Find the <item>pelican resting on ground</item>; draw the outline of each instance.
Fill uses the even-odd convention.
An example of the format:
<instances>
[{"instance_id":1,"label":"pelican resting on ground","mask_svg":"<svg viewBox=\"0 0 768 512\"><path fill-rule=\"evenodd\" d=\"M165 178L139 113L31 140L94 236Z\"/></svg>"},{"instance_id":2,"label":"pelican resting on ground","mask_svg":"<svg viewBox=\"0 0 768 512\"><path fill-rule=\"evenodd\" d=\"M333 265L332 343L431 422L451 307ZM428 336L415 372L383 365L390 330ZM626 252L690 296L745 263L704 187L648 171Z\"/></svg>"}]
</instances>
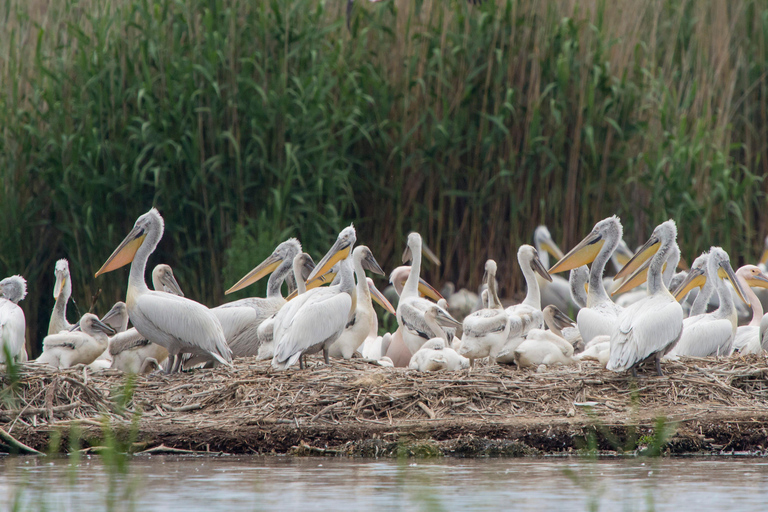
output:
<instances>
[{"instance_id":1,"label":"pelican resting on ground","mask_svg":"<svg viewBox=\"0 0 768 512\"><path fill-rule=\"evenodd\" d=\"M61 369L71 367L78 364L90 365L107 347L109 342L108 336L115 334L113 329L100 321L94 314L86 313L79 321L79 331L64 332L46 336L43 342L43 353L36 361Z\"/></svg>"},{"instance_id":2,"label":"pelican resting on ground","mask_svg":"<svg viewBox=\"0 0 768 512\"><path fill-rule=\"evenodd\" d=\"M501 363L510 364L514 362L514 351L531 329L542 329L544 325L543 313L541 309L540 291L536 276L538 274L546 279L552 278L542 264L535 248L529 245L522 245L517 251L517 258L527 286L527 294L523 302L505 309L510 321L509 332L507 341L497 355L497 362Z\"/></svg>"},{"instance_id":3,"label":"pelican resting on ground","mask_svg":"<svg viewBox=\"0 0 768 512\"><path fill-rule=\"evenodd\" d=\"M577 324L583 340L586 344L597 335L611 335L615 329L617 319L622 309L612 301L605 290L603 283L603 274L607 263L618 246L623 234L623 229L618 217L614 216L599 221L590 233L576 246L550 269L549 273L554 273L574 269L591 262L588 285L587 303L585 308L580 309L577 316Z\"/></svg>"},{"instance_id":4,"label":"pelican resting on ground","mask_svg":"<svg viewBox=\"0 0 768 512\"><path fill-rule=\"evenodd\" d=\"M441 314L443 307L433 304L424 312L424 320L432 331L437 335L424 343L416 353L414 353L409 362L409 368L421 371L436 371L444 369L452 371L469 368L470 362L467 358L463 357L453 349L447 346L446 341L446 334L444 330L437 320Z\"/></svg>"},{"instance_id":5,"label":"pelican resting on ground","mask_svg":"<svg viewBox=\"0 0 768 512\"><path fill-rule=\"evenodd\" d=\"M61 259L56 262L54 271L56 279L53 291L53 295L55 302L49 323L48 334L56 334L62 331L68 331L74 326L66 320L66 310L72 291L72 286L68 260Z\"/></svg>"},{"instance_id":6,"label":"pelican resting on ground","mask_svg":"<svg viewBox=\"0 0 768 512\"><path fill-rule=\"evenodd\" d=\"M569 282L560 276L552 275L550 281L536 274L536 278L540 288L541 298L541 307L543 308L549 305L554 305L561 311L575 314L581 307L571 296ZM544 268L550 268L549 255L559 260L564 254L553 240L547 227L543 225L539 225L534 232L534 245Z\"/></svg>"},{"instance_id":7,"label":"pelican resting on ground","mask_svg":"<svg viewBox=\"0 0 768 512\"><path fill-rule=\"evenodd\" d=\"M606 368L615 372L629 370L636 376L636 366L647 360L654 359L658 374L662 375L660 364L661 358L674 347L680 338L683 328L683 315L682 308L665 286L661 275L663 266L676 241L677 231L674 220L668 220L655 228L650 238L616 276L620 278L638 269L648 258L653 257L647 271L648 297L633 304L620 313L614 330L610 335L610 356Z\"/></svg>"},{"instance_id":8,"label":"pelican resting on ground","mask_svg":"<svg viewBox=\"0 0 768 512\"><path fill-rule=\"evenodd\" d=\"M148 258L155 249L163 235L164 225L162 217L154 207L149 212L139 217L131 231L96 274L96 277L131 263L126 302L131 322L139 333L168 350L170 360L167 372L181 369L181 353L210 355L221 363L230 364L232 357L219 321L209 309L201 304L186 298L159 291L150 291L146 284L144 276Z\"/></svg>"},{"instance_id":9,"label":"pelican resting on ground","mask_svg":"<svg viewBox=\"0 0 768 512\"><path fill-rule=\"evenodd\" d=\"M738 326L733 344L733 352L737 352L743 355L750 354L762 354L764 350L760 334L760 327L763 317L763 307L757 295L750 287L758 287L764 289L768 289L768 275L764 274L756 265L744 265L736 271L736 277L741 285L747 299L751 305L753 315L749 324L745 326Z\"/></svg>"},{"instance_id":10,"label":"pelican resting on ground","mask_svg":"<svg viewBox=\"0 0 768 512\"><path fill-rule=\"evenodd\" d=\"M114 330L116 334L126 331L129 320L128 315L127 308L124 302L119 301L99 320ZM90 369L97 370L110 368L112 364L112 359L108 346L93 362L88 365ZM79 323L76 329L72 330L79 330ZM111 338L110 343L111 346Z\"/></svg>"},{"instance_id":11,"label":"pelican resting on ground","mask_svg":"<svg viewBox=\"0 0 768 512\"><path fill-rule=\"evenodd\" d=\"M422 256L422 243L421 236L414 232L408 235L408 243L402 257L403 262L412 260L411 270L401 293L396 312L398 322L404 343L412 355L420 348L423 343L437 335L424 320L424 313L435 304L419 296L419 280ZM440 326L454 328L461 327L460 323L456 320L443 308L438 308L437 322Z\"/></svg>"},{"instance_id":12,"label":"pelican resting on ground","mask_svg":"<svg viewBox=\"0 0 768 512\"><path fill-rule=\"evenodd\" d=\"M485 280L487 284L488 307L471 314L464 319L463 326L463 334L459 353L463 356L468 358L471 366L474 366L474 359L489 357L495 358L508 340L510 325L510 320L499 299L496 287L496 279L497 265L494 260L488 259L485 265Z\"/></svg>"},{"instance_id":13,"label":"pelican resting on ground","mask_svg":"<svg viewBox=\"0 0 768 512\"><path fill-rule=\"evenodd\" d=\"M6 353L17 362L26 362L28 358L25 345L25 333L26 327L24 311L17 305L27 294L26 282L23 277L16 275L0 280L0 363L4 364L6 360Z\"/></svg>"},{"instance_id":14,"label":"pelican resting on ground","mask_svg":"<svg viewBox=\"0 0 768 512\"><path fill-rule=\"evenodd\" d=\"M391 343L392 337L392 333L386 333L381 336L378 336L374 338L367 338L361 348L361 354L364 359L373 360L379 360L384 357L385 357Z\"/></svg>"},{"instance_id":15,"label":"pelican resting on ground","mask_svg":"<svg viewBox=\"0 0 768 512\"><path fill-rule=\"evenodd\" d=\"M551 331L540 329L534 329L528 333L525 340L520 343L514 351L514 359L515 363L519 368L530 367L537 367L540 365L550 366L574 364L573 354L574 350L572 345L564 339Z\"/></svg>"}]
</instances>

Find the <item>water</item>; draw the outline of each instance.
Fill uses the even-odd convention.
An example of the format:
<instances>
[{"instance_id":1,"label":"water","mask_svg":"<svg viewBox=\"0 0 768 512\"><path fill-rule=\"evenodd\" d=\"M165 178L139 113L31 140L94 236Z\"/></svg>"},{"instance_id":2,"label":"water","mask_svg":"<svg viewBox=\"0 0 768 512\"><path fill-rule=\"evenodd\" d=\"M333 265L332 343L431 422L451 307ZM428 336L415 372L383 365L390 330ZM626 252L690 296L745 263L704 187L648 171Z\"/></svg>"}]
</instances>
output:
<instances>
[{"instance_id":1,"label":"water","mask_svg":"<svg viewBox=\"0 0 768 512\"><path fill-rule=\"evenodd\" d=\"M373 460L281 457L200 457L142 456L132 458L124 472L116 474L95 455L72 465L67 459L21 458L0 458L0 510L34 510L65 511L114 510L158 511L179 510L190 511L331 510L335 512L369 510L513 510L541 512L545 510L666 511L691 510L764 510L768 501L768 462L765 458L617 459L595 461L575 458L501 459Z\"/></svg>"}]
</instances>

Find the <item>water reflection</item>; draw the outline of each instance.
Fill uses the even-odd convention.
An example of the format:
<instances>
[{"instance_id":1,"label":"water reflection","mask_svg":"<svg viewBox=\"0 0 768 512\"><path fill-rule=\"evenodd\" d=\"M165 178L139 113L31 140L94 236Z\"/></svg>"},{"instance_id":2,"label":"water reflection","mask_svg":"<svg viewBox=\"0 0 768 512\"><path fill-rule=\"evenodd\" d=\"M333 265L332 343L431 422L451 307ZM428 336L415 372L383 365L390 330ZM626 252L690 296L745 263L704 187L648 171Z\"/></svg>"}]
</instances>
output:
<instances>
[{"instance_id":1,"label":"water reflection","mask_svg":"<svg viewBox=\"0 0 768 512\"><path fill-rule=\"evenodd\" d=\"M144 456L132 458L125 473L112 472L97 456L77 461L6 457L0 460L0 509L64 511L107 510L165 511L170 510L203 510L207 512L241 510L365 510L515 510L526 511L559 510L604 510L609 511L763 509L768 501L768 462L762 458L621 460L549 459L440 459L435 461L335 459L276 457L200 457Z\"/></svg>"}]
</instances>

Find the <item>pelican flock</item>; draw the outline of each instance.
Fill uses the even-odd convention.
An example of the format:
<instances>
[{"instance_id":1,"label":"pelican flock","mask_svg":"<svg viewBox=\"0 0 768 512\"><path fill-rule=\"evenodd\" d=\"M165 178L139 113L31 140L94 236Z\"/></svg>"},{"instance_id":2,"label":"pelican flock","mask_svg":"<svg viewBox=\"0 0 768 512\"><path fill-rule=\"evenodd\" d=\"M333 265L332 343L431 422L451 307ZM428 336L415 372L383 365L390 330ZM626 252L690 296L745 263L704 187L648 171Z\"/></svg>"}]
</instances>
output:
<instances>
[{"instance_id":1,"label":"pelican flock","mask_svg":"<svg viewBox=\"0 0 768 512\"><path fill-rule=\"evenodd\" d=\"M371 278L385 273L369 248L358 244L354 226L345 227L317 265L295 237L279 243L269 255L225 293L241 290L269 275L266 297L252 297L229 302L210 308L185 296L169 265L157 265L152 273L153 291L144 282L148 260L162 240L164 221L155 207L141 216L96 274L95 278L130 264L125 298L100 319L88 312L74 325L67 321L66 308L72 297L72 278L66 258L55 263L54 306L38 363L57 368L86 365L93 371L108 367L130 373L143 373L161 369L167 373L232 363L237 358L269 359L274 372L307 365L312 354L322 354L324 365L335 359L363 358L381 366L426 371L474 371L478 362L539 368L560 365L579 365L592 360L612 372L629 372L635 376L644 362L660 376L666 360L690 357L741 357L768 351L768 319L757 294L768 287L764 252L758 265L744 265L734 272L727 251L715 246L695 259L690 270L675 273L681 260L677 226L671 219L656 226L648 240L633 254L626 247L622 224L616 215L602 220L577 244L564 254L545 225L536 228L532 244L517 249L517 261L526 285L526 294L521 303L509 306L499 295L506 281L494 259L486 260L484 281L477 297L464 290L456 294L452 282L445 286L447 300L422 276L422 254L440 264L416 231L408 235L402 258L406 264L390 272L394 307ZM0 362L27 362L25 317L19 302L26 294L26 283L19 275L0 280ZM392 333L381 328L380 314L391 315ZM740 302L752 313L746 322L738 315ZM617 275L605 277L608 262L613 261ZM384 309L377 314L374 302ZM570 270L567 280L559 274Z\"/></svg>"}]
</instances>

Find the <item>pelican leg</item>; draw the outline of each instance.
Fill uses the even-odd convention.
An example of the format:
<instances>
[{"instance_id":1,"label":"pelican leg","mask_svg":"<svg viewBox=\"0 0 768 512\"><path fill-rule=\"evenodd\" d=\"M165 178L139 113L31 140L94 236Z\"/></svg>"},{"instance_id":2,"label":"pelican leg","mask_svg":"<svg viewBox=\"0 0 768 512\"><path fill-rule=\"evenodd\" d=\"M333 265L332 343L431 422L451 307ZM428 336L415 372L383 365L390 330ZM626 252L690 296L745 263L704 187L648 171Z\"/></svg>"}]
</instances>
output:
<instances>
[{"instance_id":1,"label":"pelican leg","mask_svg":"<svg viewBox=\"0 0 768 512\"><path fill-rule=\"evenodd\" d=\"M300 363L300 369L302 369L302 371L305 367L305 356L303 355L301 355L299 359Z\"/></svg>"},{"instance_id":2,"label":"pelican leg","mask_svg":"<svg viewBox=\"0 0 768 512\"><path fill-rule=\"evenodd\" d=\"M167 362L166 361L165 373L168 374L172 373L172 370L175 364L176 358L177 356L174 354L169 354Z\"/></svg>"},{"instance_id":3,"label":"pelican leg","mask_svg":"<svg viewBox=\"0 0 768 512\"><path fill-rule=\"evenodd\" d=\"M656 355L655 360L655 364L658 376L664 376L660 365L661 357L661 352L657 352Z\"/></svg>"},{"instance_id":4,"label":"pelican leg","mask_svg":"<svg viewBox=\"0 0 768 512\"><path fill-rule=\"evenodd\" d=\"M632 376L635 378L637 378L638 377L636 368L634 365L631 369Z\"/></svg>"},{"instance_id":5,"label":"pelican leg","mask_svg":"<svg viewBox=\"0 0 768 512\"><path fill-rule=\"evenodd\" d=\"M183 367L183 359L182 354L178 354L173 357L175 357L174 362L174 366L172 370L172 373L181 373L181 371Z\"/></svg>"},{"instance_id":6,"label":"pelican leg","mask_svg":"<svg viewBox=\"0 0 768 512\"><path fill-rule=\"evenodd\" d=\"M324 361L326 365L329 365L329 349L326 347L324 347L323 350Z\"/></svg>"}]
</instances>

